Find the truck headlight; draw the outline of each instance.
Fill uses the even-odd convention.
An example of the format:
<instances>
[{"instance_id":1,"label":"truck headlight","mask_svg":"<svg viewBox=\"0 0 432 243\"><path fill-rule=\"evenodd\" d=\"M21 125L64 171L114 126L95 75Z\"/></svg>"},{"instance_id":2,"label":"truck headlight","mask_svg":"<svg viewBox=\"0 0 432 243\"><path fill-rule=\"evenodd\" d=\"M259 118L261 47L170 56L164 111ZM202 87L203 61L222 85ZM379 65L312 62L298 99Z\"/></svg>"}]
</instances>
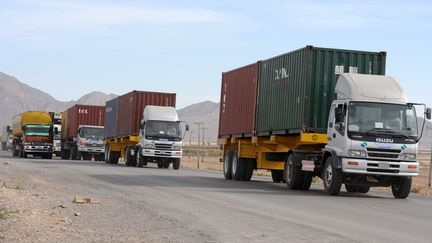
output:
<instances>
[{"instance_id":1,"label":"truck headlight","mask_svg":"<svg viewBox=\"0 0 432 243\"><path fill-rule=\"evenodd\" d=\"M365 157L367 156L366 151L360 150L349 150L349 157Z\"/></svg>"},{"instance_id":2,"label":"truck headlight","mask_svg":"<svg viewBox=\"0 0 432 243\"><path fill-rule=\"evenodd\" d=\"M416 160L416 154L414 153L403 153L399 155L399 159L404 160Z\"/></svg>"},{"instance_id":3,"label":"truck headlight","mask_svg":"<svg viewBox=\"0 0 432 243\"><path fill-rule=\"evenodd\" d=\"M149 149L154 149L155 147L155 145L154 144L148 143L149 144L145 144L144 147L144 148Z\"/></svg>"},{"instance_id":4,"label":"truck headlight","mask_svg":"<svg viewBox=\"0 0 432 243\"><path fill-rule=\"evenodd\" d=\"M172 147L172 149L176 151L180 151L181 150L181 146L179 145L174 144Z\"/></svg>"}]
</instances>

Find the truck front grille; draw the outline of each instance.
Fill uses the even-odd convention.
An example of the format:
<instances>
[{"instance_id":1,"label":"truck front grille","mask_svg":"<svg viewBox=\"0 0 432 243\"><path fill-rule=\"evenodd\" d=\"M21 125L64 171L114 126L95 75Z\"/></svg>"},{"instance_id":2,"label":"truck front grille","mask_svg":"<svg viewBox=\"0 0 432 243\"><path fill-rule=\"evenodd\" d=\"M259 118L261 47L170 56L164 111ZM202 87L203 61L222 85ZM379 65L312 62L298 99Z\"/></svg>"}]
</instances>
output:
<instances>
[{"instance_id":1,"label":"truck front grille","mask_svg":"<svg viewBox=\"0 0 432 243\"><path fill-rule=\"evenodd\" d=\"M158 150L172 150L172 146L171 144L167 144L155 143L155 149Z\"/></svg>"},{"instance_id":2,"label":"truck front grille","mask_svg":"<svg viewBox=\"0 0 432 243\"><path fill-rule=\"evenodd\" d=\"M376 158L381 159L379 158L386 159L398 159L401 152L401 150L395 149L387 149L371 148L367 148L367 153L369 158Z\"/></svg>"}]
</instances>

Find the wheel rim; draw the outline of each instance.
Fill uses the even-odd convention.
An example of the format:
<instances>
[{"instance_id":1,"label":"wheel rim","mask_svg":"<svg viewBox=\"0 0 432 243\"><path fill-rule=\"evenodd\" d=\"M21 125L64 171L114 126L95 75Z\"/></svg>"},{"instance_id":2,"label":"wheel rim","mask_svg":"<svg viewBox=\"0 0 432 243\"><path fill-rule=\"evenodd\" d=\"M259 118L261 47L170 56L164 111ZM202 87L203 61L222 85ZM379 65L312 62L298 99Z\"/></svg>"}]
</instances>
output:
<instances>
[{"instance_id":1,"label":"wheel rim","mask_svg":"<svg viewBox=\"0 0 432 243\"><path fill-rule=\"evenodd\" d=\"M236 174L237 163L238 161L237 162L237 157L234 157L232 161L232 173L235 174Z\"/></svg>"},{"instance_id":2,"label":"wheel rim","mask_svg":"<svg viewBox=\"0 0 432 243\"><path fill-rule=\"evenodd\" d=\"M324 175L325 182L327 186L331 185L332 181L332 166L330 165L326 167L325 172L325 177Z\"/></svg>"},{"instance_id":3,"label":"wheel rim","mask_svg":"<svg viewBox=\"0 0 432 243\"><path fill-rule=\"evenodd\" d=\"M293 166L290 160L289 160L286 166L287 167L286 171L287 175L286 176L286 180L288 184L291 183L293 174Z\"/></svg>"}]
</instances>

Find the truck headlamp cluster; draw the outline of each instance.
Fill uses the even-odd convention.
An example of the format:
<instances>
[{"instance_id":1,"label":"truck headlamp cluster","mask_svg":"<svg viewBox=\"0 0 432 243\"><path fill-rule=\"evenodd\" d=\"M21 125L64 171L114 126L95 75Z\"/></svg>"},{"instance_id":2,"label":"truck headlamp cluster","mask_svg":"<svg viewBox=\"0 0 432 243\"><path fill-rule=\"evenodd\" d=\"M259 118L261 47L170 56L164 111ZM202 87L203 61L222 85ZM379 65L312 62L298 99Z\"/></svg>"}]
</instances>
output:
<instances>
[{"instance_id":1,"label":"truck headlamp cluster","mask_svg":"<svg viewBox=\"0 0 432 243\"><path fill-rule=\"evenodd\" d=\"M359 157L363 158L368 156L367 155L366 151L360 150L350 150L349 152L349 156L352 157Z\"/></svg>"},{"instance_id":2,"label":"truck headlamp cluster","mask_svg":"<svg viewBox=\"0 0 432 243\"><path fill-rule=\"evenodd\" d=\"M155 149L155 145L150 143L146 144L144 146L145 149Z\"/></svg>"},{"instance_id":3,"label":"truck headlamp cluster","mask_svg":"<svg viewBox=\"0 0 432 243\"><path fill-rule=\"evenodd\" d=\"M181 146L179 145L174 144L172 147L172 149L176 151L180 151L181 150Z\"/></svg>"},{"instance_id":4,"label":"truck headlamp cluster","mask_svg":"<svg viewBox=\"0 0 432 243\"><path fill-rule=\"evenodd\" d=\"M403 153L399 155L399 159L404 160L416 160L416 154L412 153Z\"/></svg>"}]
</instances>

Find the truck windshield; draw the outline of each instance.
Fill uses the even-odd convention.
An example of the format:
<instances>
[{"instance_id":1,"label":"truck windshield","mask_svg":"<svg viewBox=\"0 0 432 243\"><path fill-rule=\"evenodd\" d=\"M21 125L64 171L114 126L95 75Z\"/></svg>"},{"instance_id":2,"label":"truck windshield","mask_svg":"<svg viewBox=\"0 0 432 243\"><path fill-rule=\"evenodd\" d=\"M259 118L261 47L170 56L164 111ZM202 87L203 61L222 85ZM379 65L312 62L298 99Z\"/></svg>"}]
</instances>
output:
<instances>
[{"instance_id":1,"label":"truck windshield","mask_svg":"<svg viewBox=\"0 0 432 243\"><path fill-rule=\"evenodd\" d=\"M390 104L366 102L351 102L348 111L348 132L369 133L369 134L378 133L382 133L391 134L409 137L413 136L417 137L418 132L415 108L407 105Z\"/></svg>"},{"instance_id":2,"label":"truck windshield","mask_svg":"<svg viewBox=\"0 0 432 243\"><path fill-rule=\"evenodd\" d=\"M28 136L49 136L51 131L50 126L46 125L27 125L25 128L25 135Z\"/></svg>"},{"instance_id":3,"label":"truck windshield","mask_svg":"<svg viewBox=\"0 0 432 243\"><path fill-rule=\"evenodd\" d=\"M104 128L90 127L82 127L81 130L81 136L85 138L102 139L104 138Z\"/></svg>"},{"instance_id":4,"label":"truck windshield","mask_svg":"<svg viewBox=\"0 0 432 243\"><path fill-rule=\"evenodd\" d=\"M147 121L146 124L145 129L145 133L146 137L151 137L168 138L179 139L181 138L180 127L180 126L178 122L166 121Z\"/></svg>"}]
</instances>

